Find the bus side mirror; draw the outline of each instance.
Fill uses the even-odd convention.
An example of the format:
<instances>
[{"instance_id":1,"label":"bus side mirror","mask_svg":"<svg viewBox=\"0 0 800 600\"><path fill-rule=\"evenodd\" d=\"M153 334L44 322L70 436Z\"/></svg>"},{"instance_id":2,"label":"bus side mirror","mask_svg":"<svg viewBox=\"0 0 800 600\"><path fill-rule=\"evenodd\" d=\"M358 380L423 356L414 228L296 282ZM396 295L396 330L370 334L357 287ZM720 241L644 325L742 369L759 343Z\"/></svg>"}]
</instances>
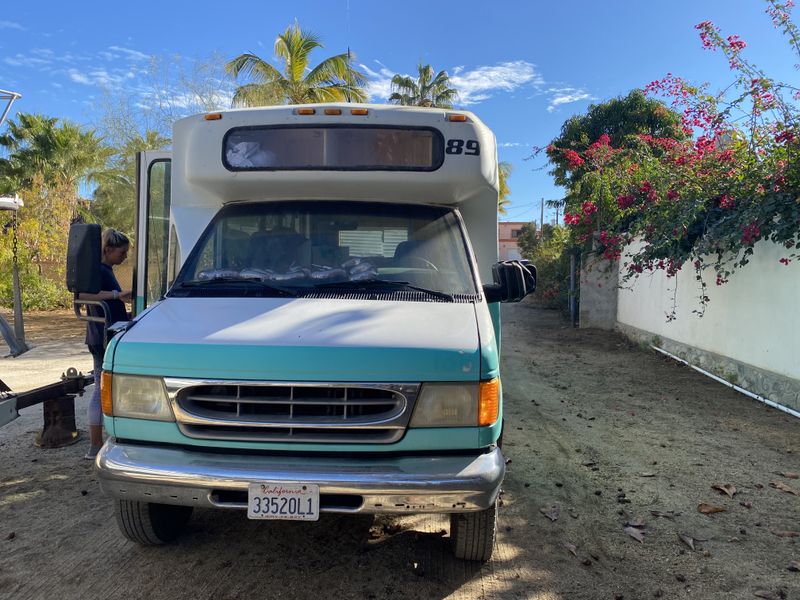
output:
<instances>
[{"instance_id":1,"label":"bus side mirror","mask_svg":"<svg viewBox=\"0 0 800 600\"><path fill-rule=\"evenodd\" d=\"M73 224L70 228L68 242L66 272L66 285L70 292L76 293L98 293L101 288L101 274L100 270L101 256L101 226L97 224Z\"/></svg>"},{"instance_id":2,"label":"bus side mirror","mask_svg":"<svg viewBox=\"0 0 800 600\"><path fill-rule=\"evenodd\" d=\"M492 267L494 284L484 285L483 289L487 303L500 302L519 302L527 295L535 291L537 274L535 265L526 260L512 260L495 263Z\"/></svg>"}]
</instances>

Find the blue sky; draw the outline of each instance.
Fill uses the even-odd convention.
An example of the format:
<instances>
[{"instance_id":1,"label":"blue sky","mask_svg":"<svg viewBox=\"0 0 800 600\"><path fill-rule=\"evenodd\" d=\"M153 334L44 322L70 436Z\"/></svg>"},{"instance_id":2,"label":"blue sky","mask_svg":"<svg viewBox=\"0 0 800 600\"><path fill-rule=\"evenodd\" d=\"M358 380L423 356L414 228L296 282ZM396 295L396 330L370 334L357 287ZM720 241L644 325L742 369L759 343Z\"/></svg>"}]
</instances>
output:
<instances>
[{"instance_id":1,"label":"blue sky","mask_svg":"<svg viewBox=\"0 0 800 600\"><path fill-rule=\"evenodd\" d=\"M24 94L11 111L39 112L87 124L96 123L104 86L126 94L142 107L153 102L140 83L148 77L148 58L180 55L188 69L195 59L205 60L215 52L227 59L248 50L271 59L274 37L294 20L321 36L325 47L312 55L312 61L352 48L362 69L371 75L371 101L384 102L392 73L412 74L419 60L448 71L461 94L461 106L473 111L496 132L501 160L512 163L511 206L506 220L530 220L539 216L539 198L560 198L563 192L553 185L542 160L525 161L533 145L547 145L570 115L584 112L589 104L620 95L671 72L696 83L710 82L712 90L724 88L732 79L724 57L702 50L694 25L708 19L721 27L724 35L737 34L748 43L746 55L778 79L797 79L788 45L773 28L760 0L612 0L456 2L444 1L367 2L363 0L215 3L141 0L135 3L38 1L0 6L0 87ZM230 90L230 83L221 83L223 102Z\"/></svg>"}]
</instances>

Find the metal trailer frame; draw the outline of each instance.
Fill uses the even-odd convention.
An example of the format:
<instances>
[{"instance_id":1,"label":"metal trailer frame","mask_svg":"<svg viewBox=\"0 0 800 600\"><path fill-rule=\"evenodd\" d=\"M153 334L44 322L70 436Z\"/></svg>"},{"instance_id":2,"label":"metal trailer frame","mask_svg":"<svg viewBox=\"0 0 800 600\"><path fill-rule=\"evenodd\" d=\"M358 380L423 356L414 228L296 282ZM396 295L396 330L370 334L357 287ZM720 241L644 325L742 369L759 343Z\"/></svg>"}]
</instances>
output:
<instances>
[{"instance_id":1,"label":"metal trailer frame","mask_svg":"<svg viewBox=\"0 0 800 600\"><path fill-rule=\"evenodd\" d=\"M13 289L14 333L4 318L0 315L0 332L9 346L12 357L25 353L29 348L25 341L24 324L22 310L22 303L18 267L15 259L12 267ZM14 101L23 97L19 93L0 89L0 101L5 100L6 104L0 117L0 128L3 125ZM16 207L12 204L10 210L14 210L13 235L16 235L16 212L21 205L21 201Z\"/></svg>"}]
</instances>

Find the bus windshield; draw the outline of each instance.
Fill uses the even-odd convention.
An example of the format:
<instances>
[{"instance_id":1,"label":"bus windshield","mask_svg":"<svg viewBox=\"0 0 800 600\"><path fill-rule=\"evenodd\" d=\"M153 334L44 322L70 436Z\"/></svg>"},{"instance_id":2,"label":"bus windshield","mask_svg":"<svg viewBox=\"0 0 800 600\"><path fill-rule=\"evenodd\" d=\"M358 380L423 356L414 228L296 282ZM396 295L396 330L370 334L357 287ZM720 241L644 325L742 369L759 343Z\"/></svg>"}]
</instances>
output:
<instances>
[{"instance_id":1,"label":"bus windshield","mask_svg":"<svg viewBox=\"0 0 800 600\"><path fill-rule=\"evenodd\" d=\"M384 297L408 288L452 300L454 295L476 295L477 287L460 221L450 208L415 204L389 204L372 202L318 201L282 201L240 204L224 208L207 228L177 278L172 290L207 288L251 290L250 284L261 284L264 289L291 291L294 296L324 289L328 295L359 288L378 290Z\"/></svg>"}]
</instances>

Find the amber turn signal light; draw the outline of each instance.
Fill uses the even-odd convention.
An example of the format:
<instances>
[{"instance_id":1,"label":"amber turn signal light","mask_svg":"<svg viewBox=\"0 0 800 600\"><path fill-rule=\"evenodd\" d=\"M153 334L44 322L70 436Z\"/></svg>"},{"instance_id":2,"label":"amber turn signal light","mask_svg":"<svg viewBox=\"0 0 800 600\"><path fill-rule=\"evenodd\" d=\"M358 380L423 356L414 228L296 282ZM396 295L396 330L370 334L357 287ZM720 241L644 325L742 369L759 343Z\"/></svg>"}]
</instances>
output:
<instances>
[{"instance_id":1,"label":"amber turn signal light","mask_svg":"<svg viewBox=\"0 0 800 600\"><path fill-rule=\"evenodd\" d=\"M101 374L101 392L100 390L101 403L103 414L110 417L113 416L112 389L112 373L103 371Z\"/></svg>"},{"instance_id":2,"label":"amber turn signal light","mask_svg":"<svg viewBox=\"0 0 800 600\"><path fill-rule=\"evenodd\" d=\"M486 426L494 424L497 420L499 415L499 402L500 380L496 378L491 380L480 383L480 389L478 423L479 426Z\"/></svg>"}]
</instances>

